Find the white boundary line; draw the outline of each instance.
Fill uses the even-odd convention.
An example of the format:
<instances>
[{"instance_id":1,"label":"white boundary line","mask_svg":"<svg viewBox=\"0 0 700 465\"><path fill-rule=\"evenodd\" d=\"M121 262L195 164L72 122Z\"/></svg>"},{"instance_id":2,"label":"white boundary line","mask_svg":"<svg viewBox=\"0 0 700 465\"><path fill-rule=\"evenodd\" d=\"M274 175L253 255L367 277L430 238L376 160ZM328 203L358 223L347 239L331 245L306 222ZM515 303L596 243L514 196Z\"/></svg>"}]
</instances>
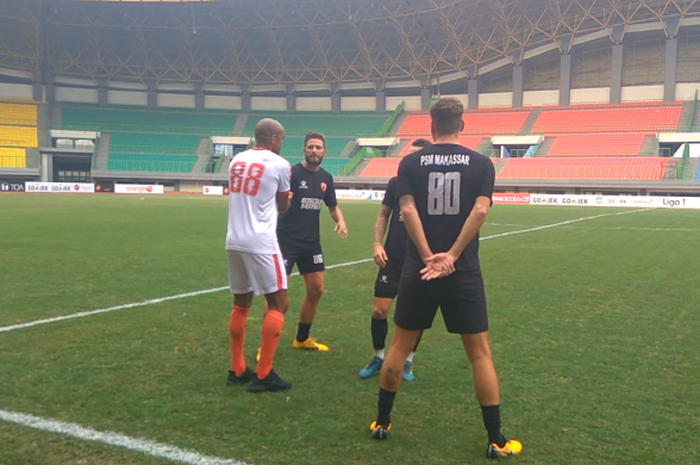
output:
<instances>
[{"instance_id":1,"label":"white boundary line","mask_svg":"<svg viewBox=\"0 0 700 465\"><path fill-rule=\"evenodd\" d=\"M204 295L229 290L228 286L207 289L157 298L126 304L88 311L81 312L55 317L37 320L28 322L5 326L0 326L0 333L68 320L97 315L122 310L152 305L173 300ZM326 269L340 268L373 261L373 259L364 259L327 266ZM290 276L296 276L300 273L295 272Z\"/></svg>"},{"instance_id":2,"label":"white boundary line","mask_svg":"<svg viewBox=\"0 0 700 465\"><path fill-rule=\"evenodd\" d=\"M39 430L70 436L85 441L98 442L117 447L146 454L150 456L162 458L170 461L193 465L248 465L244 462L210 456L179 448L169 444L158 443L150 440L132 437L114 432L104 432L84 427L74 423L63 422L12 411L0 410L0 420Z\"/></svg>"},{"instance_id":3,"label":"white boundary line","mask_svg":"<svg viewBox=\"0 0 700 465\"><path fill-rule=\"evenodd\" d=\"M224 291L229 289L228 286L207 289L157 298L88 311L79 312L71 314L0 327L0 333L2 333L58 322L102 314L122 310L152 305L174 300ZM620 212L601 214L597 215L573 219L561 222L543 225L525 229L512 231L481 237L479 241L484 241L497 238L521 234L554 228L584 221L592 220L603 217L618 216L650 210L648 209L637 209ZM364 259L331 265L326 268L327 270L361 264L373 261L372 258ZM298 273L293 273L292 276L298 275Z\"/></svg>"}]
</instances>

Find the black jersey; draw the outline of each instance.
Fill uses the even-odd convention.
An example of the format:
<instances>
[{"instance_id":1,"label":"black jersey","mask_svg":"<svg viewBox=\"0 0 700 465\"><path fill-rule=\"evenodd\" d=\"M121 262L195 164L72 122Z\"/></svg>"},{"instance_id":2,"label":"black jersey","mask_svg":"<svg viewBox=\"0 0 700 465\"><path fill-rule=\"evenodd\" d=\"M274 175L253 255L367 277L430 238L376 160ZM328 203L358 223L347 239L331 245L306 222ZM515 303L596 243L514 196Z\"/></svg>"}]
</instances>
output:
<instances>
[{"instance_id":1,"label":"black jersey","mask_svg":"<svg viewBox=\"0 0 700 465\"><path fill-rule=\"evenodd\" d=\"M289 210L278 217L277 233L279 242L297 247L301 247L320 243L320 212L323 203L329 207L335 207L337 203L332 175L321 168L316 172L309 171L300 163L291 167L291 191L293 195Z\"/></svg>"},{"instance_id":2,"label":"black jersey","mask_svg":"<svg viewBox=\"0 0 700 465\"><path fill-rule=\"evenodd\" d=\"M411 195L415 198L415 202L430 249L435 253L448 251L457 239L476 201L479 196L492 197L495 175L493 164L489 158L467 148L454 144L435 144L407 156L401 161L398 171L399 184L398 196ZM479 239L478 233L467 246L455 263L455 269L462 271L479 269L478 255ZM408 241L408 256L420 259L420 255L412 241Z\"/></svg>"},{"instance_id":3,"label":"black jersey","mask_svg":"<svg viewBox=\"0 0 700 465\"><path fill-rule=\"evenodd\" d=\"M408 239L407 233L401 216L397 193L398 191L398 178L394 177L389 180L382 203L392 209L387 235L384 248L390 260L399 260L403 261L406 255Z\"/></svg>"}]
</instances>

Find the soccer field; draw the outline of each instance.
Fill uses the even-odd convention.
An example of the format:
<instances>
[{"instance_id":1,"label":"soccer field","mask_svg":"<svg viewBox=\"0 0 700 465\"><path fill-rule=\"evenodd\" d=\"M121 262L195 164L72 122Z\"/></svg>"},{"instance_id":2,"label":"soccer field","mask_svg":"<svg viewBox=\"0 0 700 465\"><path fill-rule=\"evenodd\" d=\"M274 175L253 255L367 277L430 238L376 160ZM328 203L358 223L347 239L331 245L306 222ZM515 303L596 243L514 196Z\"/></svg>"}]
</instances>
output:
<instances>
[{"instance_id":1,"label":"soccer field","mask_svg":"<svg viewBox=\"0 0 700 465\"><path fill-rule=\"evenodd\" d=\"M291 349L304 285L299 276L290 279L290 305L274 368L294 385L290 392L256 395L225 384L229 361L228 319L231 306L224 249L226 198L11 194L0 196L0 419L0 464L164 464L170 461L150 455L158 448L146 440L191 451L189 463L310 464L458 464L485 461L486 435L473 392L469 364L457 337L448 335L439 317L424 337L414 361L415 382L403 384L392 415L392 435L388 441L372 441L367 426L375 418L378 379L358 380L357 371L371 359L370 318L376 266L371 262L346 264L369 258L377 203L341 203L350 234L345 242L335 237L327 210L322 211L322 236L326 265L343 265L326 271L326 289L311 333L330 346L328 353L310 353ZM493 354L500 379L504 434L523 441L524 453L509 460L518 464L700 463L696 444L700 423L698 336L700 332L700 212L690 211L496 205L482 228L481 258L489 308ZM70 429L72 425L130 436L121 448L49 431ZM209 292L27 327L28 322L204 290ZM263 305L257 298L248 320L246 359L254 365ZM30 414L48 421L39 423L19 414Z\"/></svg>"}]
</instances>

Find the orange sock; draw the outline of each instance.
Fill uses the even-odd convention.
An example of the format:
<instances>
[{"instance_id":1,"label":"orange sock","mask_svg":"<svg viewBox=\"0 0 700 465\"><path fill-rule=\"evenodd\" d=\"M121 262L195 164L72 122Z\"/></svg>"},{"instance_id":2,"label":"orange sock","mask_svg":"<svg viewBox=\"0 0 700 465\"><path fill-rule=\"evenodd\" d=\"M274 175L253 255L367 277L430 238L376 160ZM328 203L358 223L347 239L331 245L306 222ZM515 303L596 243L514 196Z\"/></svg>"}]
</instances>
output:
<instances>
[{"instance_id":1,"label":"orange sock","mask_svg":"<svg viewBox=\"0 0 700 465\"><path fill-rule=\"evenodd\" d=\"M249 309L240 307L233 305L229 323L229 327L231 351L231 371L235 372L236 376L241 376L245 372L246 364L243 355L243 347L245 332L246 320Z\"/></svg>"},{"instance_id":2,"label":"orange sock","mask_svg":"<svg viewBox=\"0 0 700 465\"><path fill-rule=\"evenodd\" d=\"M268 310L265 315L261 332L261 343L260 356L256 370L258 379L262 379L267 377L272 367L272 362L283 325L284 319L284 315L278 311L272 310Z\"/></svg>"}]
</instances>

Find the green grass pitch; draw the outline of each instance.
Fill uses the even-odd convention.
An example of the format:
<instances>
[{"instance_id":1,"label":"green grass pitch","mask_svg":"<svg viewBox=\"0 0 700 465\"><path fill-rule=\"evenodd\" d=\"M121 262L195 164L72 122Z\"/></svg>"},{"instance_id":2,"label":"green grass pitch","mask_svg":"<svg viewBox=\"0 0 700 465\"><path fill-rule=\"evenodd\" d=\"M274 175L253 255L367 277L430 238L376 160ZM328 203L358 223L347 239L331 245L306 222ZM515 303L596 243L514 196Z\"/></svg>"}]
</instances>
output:
<instances>
[{"instance_id":1,"label":"green grass pitch","mask_svg":"<svg viewBox=\"0 0 700 465\"><path fill-rule=\"evenodd\" d=\"M457 338L446 334L440 318L425 336L414 361L415 382L403 384L394 408L392 437L386 442L372 441L366 428L375 415L378 379L358 380L357 371L371 359L370 318L375 267L372 262L326 271L326 291L311 333L331 347L327 354L291 350L304 285L298 276L290 279L290 308L275 362L276 371L295 384L290 392L258 395L224 385L229 362L227 325L232 297L222 292L18 330L0 333L0 408L166 443L204 454L256 464L458 464L485 461L485 433L472 388L470 367ZM613 216L617 209L513 206L494 206L481 233L484 237L598 215L607 216L481 242L481 257L490 315L492 348L500 380L504 433L523 441L524 451L512 464L700 463L696 445L700 422L698 336L700 332L700 214L696 211L648 210ZM224 246L226 198L19 195L0 195L0 326L227 285ZM0 422L0 464L159 464L168 462L135 452ZM322 238L327 266L371 256L372 229L378 204L341 202L351 236L344 242L335 237L327 210L322 211ZM253 364L262 313L258 299L248 318L246 357Z\"/></svg>"}]
</instances>

